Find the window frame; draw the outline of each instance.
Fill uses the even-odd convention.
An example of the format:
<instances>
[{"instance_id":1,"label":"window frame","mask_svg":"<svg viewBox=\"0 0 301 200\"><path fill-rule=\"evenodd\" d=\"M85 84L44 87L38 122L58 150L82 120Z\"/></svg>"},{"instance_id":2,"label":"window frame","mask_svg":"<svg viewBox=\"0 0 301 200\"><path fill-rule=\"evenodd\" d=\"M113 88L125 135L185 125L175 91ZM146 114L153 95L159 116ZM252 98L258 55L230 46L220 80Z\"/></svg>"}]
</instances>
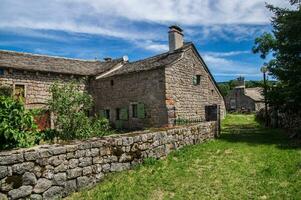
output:
<instances>
[{"instance_id":1,"label":"window frame","mask_svg":"<svg viewBox=\"0 0 301 200\"><path fill-rule=\"evenodd\" d=\"M131 117L134 118L138 118L138 103L132 103L131 106Z\"/></svg>"},{"instance_id":2,"label":"window frame","mask_svg":"<svg viewBox=\"0 0 301 200\"><path fill-rule=\"evenodd\" d=\"M24 98L23 96L24 100L24 103L26 103L27 89L27 85L23 83L22 83L17 82L13 83L13 95L15 98L16 92L16 86L23 86L24 88Z\"/></svg>"},{"instance_id":3,"label":"window frame","mask_svg":"<svg viewBox=\"0 0 301 200\"><path fill-rule=\"evenodd\" d=\"M5 74L5 69L4 68L0 68L0 76L4 76Z\"/></svg>"},{"instance_id":4,"label":"window frame","mask_svg":"<svg viewBox=\"0 0 301 200\"><path fill-rule=\"evenodd\" d=\"M115 118L116 120L120 120L120 108L116 108L115 113L116 114Z\"/></svg>"}]
</instances>

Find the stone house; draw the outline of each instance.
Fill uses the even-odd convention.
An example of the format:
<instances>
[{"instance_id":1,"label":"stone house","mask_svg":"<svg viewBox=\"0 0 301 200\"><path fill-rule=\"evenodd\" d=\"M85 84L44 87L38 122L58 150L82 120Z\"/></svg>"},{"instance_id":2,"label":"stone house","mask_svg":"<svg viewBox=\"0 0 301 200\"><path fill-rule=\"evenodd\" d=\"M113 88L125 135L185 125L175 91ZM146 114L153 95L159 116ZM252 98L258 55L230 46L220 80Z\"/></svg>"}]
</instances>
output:
<instances>
[{"instance_id":1,"label":"stone house","mask_svg":"<svg viewBox=\"0 0 301 200\"><path fill-rule=\"evenodd\" d=\"M232 111L243 112L256 112L263 108L264 108L264 98L262 94L263 92L263 88L258 87L250 88L246 88L245 86L245 82L243 77L240 77L236 80L238 81L238 85L232 90L229 93L225 98L225 102L227 111L234 112Z\"/></svg>"},{"instance_id":2,"label":"stone house","mask_svg":"<svg viewBox=\"0 0 301 200\"><path fill-rule=\"evenodd\" d=\"M93 60L93 61L38 55L8 51L0 51L0 85L9 85L13 87L14 94L25 98L26 108L43 108L50 95L47 88L55 81L60 81L64 83L75 80L81 86L82 90L87 90L93 96L95 104L91 113L106 116L114 126L135 129L149 127L174 126L177 120L196 121L202 121L209 117L211 112L218 112L217 108L220 108L220 115L224 117L225 107L223 98L214 79L205 63L192 43L184 43L182 29L177 26L171 26L169 32L169 51L159 55L130 63L127 57L116 59L107 58L103 61Z\"/></svg>"}]
</instances>

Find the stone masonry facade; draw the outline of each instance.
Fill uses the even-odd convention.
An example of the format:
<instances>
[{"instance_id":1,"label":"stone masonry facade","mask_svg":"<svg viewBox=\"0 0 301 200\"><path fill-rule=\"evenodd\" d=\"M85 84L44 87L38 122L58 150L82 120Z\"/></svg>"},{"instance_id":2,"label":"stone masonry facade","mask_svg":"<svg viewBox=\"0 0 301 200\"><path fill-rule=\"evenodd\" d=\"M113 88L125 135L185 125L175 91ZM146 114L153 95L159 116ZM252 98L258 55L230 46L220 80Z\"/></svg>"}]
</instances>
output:
<instances>
[{"instance_id":1,"label":"stone masonry facade","mask_svg":"<svg viewBox=\"0 0 301 200\"><path fill-rule=\"evenodd\" d=\"M122 126L129 129L133 129L145 127L160 127L167 124L167 115L165 103L165 84L164 69L159 69L155 70L143 71L142 72L116 76L92 81L90 89L91 89L94 98L95 106L95 113L97 113L101 110L110 110L110 121L116 124L117 118L117 114L116 109L120 109L124 108L128 110L128 120L121 120ZM131 107L131 104L143 103L145 107L145 117L141 119L137 117L134 119Z\"/></svg>"},{"instance_id":2,"label":"stone masonry facade","mask_svg":"<svg viewBox=\"0 0 301 200\"><path fill-rule=\"evenodd\" d=\"M205 69L204 65L196 55L193 48L188 48L183 54L182 59L170 66L165 68L166 101L166 105L169 112L169 123L173 123L173 117L176 119L187 119L191 120L196 119L196 120L200 119L201 121L205 120L205 106L216 104L221 107L220 108L222 118L225 114L225 107L223 98L218 89L214 84L212 78L209 74ZM193 84L193 78L199 75L200 81L198 84Z\"/></svg>"},{"instance_id":3,"label":"stone masonry facade","mask_svg":"<svg viewBox=\"0 0 301 200\"><path fill-rule=\"evenodd\" d=\"M0 78L0 86L3 85L12 87L14 91L17 84L18 85L24 86L25 92L25 104L27 108L44 108L47 101L51 96L49 90L50 85L56 82L62 83L75 82L79 85L82 91L84 91L86 87L85 80L83 82L84 76L78 76L62 74L36 72L20 70L12 69L5 69L3 74Z\"/></svg>"},{"instance_id":4,"label":"stone masonry facade","mask_svg":"<svg viewBox=\"0 0 301 200\"><path fill-rule=\"evenodd\" d=\"M0 199L55 199L63 197L81 189L90 187L101 181L107 173L126 170L140 163L147 158L163 158L171 152L184 146L201 143L216 136L217 130L217 122L205 122L183 127L179 127L157 131L150 131L136 132L120 135L114 135L101 138L95 138L84 141L75 141L67 145L45 145L32 148L0 152Z\"/></svg>"}]
</instances>

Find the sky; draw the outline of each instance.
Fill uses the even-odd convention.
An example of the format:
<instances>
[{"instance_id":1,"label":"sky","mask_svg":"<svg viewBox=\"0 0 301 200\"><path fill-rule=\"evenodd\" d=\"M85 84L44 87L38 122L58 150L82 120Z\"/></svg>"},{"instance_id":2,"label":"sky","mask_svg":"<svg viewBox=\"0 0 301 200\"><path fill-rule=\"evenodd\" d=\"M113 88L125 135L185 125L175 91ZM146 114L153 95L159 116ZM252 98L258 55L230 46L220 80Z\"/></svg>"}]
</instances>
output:
<instances>
[{"instance_id":1,"label":"sky","mask_svg":"<svg viewBox=\"0 0 301 200\"><path fill-rule=\"evenodd\" d=\"M238 76L244 76L248 80L261 80L260 68L266 60L262 60L259 55L253 54L251 50L254 43L254 39L263 33L271 31L270 21L271 13L265 6L265 2L282 7L289 7L287 0L152 0L0 0L0 49L41 54L93 60L97 59L101 60L105 57L119 58L127 54L131 62L168 51L168 26L175 24L179 25L184 31L184 40L194 43L217 82L235 79Z\"/></svg>"}]
</instances>

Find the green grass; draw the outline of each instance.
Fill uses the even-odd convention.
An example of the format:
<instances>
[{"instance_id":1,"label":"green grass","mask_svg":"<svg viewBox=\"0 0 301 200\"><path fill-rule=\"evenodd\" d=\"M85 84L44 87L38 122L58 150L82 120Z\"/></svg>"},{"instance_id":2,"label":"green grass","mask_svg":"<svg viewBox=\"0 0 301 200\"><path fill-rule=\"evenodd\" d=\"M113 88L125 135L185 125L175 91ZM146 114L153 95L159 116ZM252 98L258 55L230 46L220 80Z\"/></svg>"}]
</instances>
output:
<instances>
[{"instance_id":1,"label":"green grass","mask_svg":"<svg viewBox=\"0 0 301 200\"><path fill-rule=\"evenodd\" d=\"M69 199L153 199L159 200L162 199L301 199L301 148L296 142L289 139L288 134L276 129L265 129L255 122L254 115L228 115L223 122L223 130L220 138L209 142L193 146L186 147L169 155L165 160L156 161L149 159L142 165L133 170L112 174L106 177L104 181L91 190L82 191L71 196Z\"/></svg>"}]
</instances>

